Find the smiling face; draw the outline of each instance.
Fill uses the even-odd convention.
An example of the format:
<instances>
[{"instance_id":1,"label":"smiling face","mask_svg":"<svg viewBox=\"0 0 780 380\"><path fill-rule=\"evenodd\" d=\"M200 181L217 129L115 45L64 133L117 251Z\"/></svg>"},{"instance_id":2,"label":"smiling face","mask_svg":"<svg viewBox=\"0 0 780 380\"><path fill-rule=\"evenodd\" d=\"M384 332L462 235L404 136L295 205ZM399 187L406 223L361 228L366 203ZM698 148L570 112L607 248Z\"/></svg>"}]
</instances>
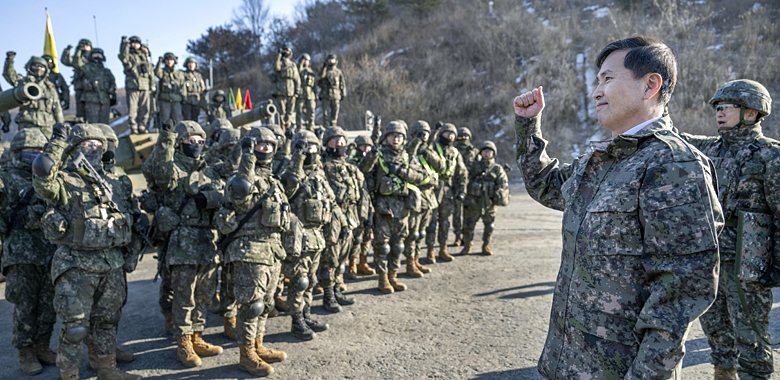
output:
<instances>
[{"instance_id":1,"label":"smiling face","mask_svg":"<svg viewBox=\"0 0 780 380\"><path fill-rule=\"evenodd\" d=\"M635 122L637 114L641 113L644 107L643 103L644 85L642 78L635 79L633 73L624 66L623 62L628 51L624 50L611 53L604 62L598 75L599 83L592 96L595 100L599 123L606 128L612 131L614 136L616 132L621 133L641 123L646 120Z\"/></svg>"}]
</instances>

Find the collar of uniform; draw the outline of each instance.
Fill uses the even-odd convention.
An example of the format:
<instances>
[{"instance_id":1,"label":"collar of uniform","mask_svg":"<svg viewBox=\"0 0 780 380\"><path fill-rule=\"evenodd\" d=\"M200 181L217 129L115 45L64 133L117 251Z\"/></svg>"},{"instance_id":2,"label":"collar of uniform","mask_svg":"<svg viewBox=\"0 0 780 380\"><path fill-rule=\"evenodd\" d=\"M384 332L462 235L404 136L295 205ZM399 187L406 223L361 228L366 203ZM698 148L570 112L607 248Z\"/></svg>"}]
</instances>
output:
<instances>
[{"instance_id":1,"label":"collar of uniform","mask_svg":"<svg viewBox=\"0 0 780 380\"><path fill-rule=\"evenodd\" d=\"M200 158L193 158L186 155L182 153L177 151L175 154L178 159L191 171L196 171L199 167L199 166L202 161Z\"/></svg>"},{"instance_id":2,"label":"collar of uniform","mask_svg":"<svg viewBox=\"0 0 780 380\"><path fill-rule=\"evenodd\" d=\"M618 159L627 157L634 153L637 149L640 141L657 133L670 133L672 130L672 122L667 114L657 119L650 120L648 124L641 128L632 135L623 134L619 135L613 139L602 141L592 141L590 145L593 150L606 153Z\"/></svg>"},{"instance_id":3,"label":"collar of uniform","mask_svg":"<svg viewBox=\"0 0 780 380\"><path fill-rule=\"evenodd\" d=\"M729 130L721 132L720 134L724 142L731 146L740 147L748 145L756 140L757 138L762 136L762 128L759 122L753 125L744 125L738 128L733 128Z\"/></svg>"}]
</instances>

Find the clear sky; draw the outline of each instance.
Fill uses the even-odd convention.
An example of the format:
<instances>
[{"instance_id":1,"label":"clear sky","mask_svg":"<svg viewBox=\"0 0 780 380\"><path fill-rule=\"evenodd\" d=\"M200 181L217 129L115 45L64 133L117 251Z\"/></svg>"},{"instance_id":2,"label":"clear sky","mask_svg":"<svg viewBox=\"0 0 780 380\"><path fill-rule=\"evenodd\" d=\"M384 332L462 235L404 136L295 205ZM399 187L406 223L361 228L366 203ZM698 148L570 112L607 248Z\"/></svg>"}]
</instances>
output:
<instances>
[{"instance_id":1,"label":"clear sky","mask_svg":"<svg viewBox=\"0 0 780 380\"><path fill-rule=\"evenodd\" d=\"M158 57L169 51L179 56L179 68L188 55L185 48L188 40L198 38L210 26L222 25L230 21L233 9L240 5L241 0L219 0L215 1L201 0L171 1L135 0L131 1L81 0L70 2L59 0L4 0L5 4L0 17L0 56L4 61L6 52L10 50L17 52L15 67L18 72L24 73L24 65L31 56L43 54L46 14L47 7L51 19L58 56L68 44L76 46L80 38L89 38L95 47L103 48L106 54L106 64L115 76L119 88L124 87L123 67L118 58L121 36L137 35L148 44L152 54L152 64L156 63ZM292 19L296 0L268 0L271 16L278 15ZM72 69L59 64L60 72L70 84ZM96 16L98 34L96 39L93 15ZM7 90L9 86L3 79L2 87Z\"/></svg>"}]
</instances>

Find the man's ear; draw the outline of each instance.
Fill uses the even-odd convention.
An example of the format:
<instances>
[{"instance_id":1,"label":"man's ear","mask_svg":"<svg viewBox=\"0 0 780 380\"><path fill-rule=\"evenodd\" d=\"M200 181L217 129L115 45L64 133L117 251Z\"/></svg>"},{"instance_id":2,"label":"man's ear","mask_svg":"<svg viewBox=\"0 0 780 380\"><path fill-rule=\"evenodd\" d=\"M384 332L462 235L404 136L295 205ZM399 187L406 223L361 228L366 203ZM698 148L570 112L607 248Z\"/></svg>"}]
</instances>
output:
<instances>
[{"instance_id":1,"label":"man's ear","mask_svg":"<svg viewBox=\"0 0 780 380\"><path fill-rule=\"evenodd\" d=\"M657 73L650 73L645 75L644 79L645 89L643 97L645 100L653 98L656 94L660 94L661 84L662 86L663 79L661 75Z\"/></svg>"},{"instance_id":2,"label":"man's ear","mask_svg":"<svg viewBox=\"0 0 780 380\"><path fill-rule=\"evenodd\" d=\"M744 119L747 121L753 121L757 120L758 116L758 111L753 109L747 108L746 107L744 114Z\"/></svg>"}]
</instances>

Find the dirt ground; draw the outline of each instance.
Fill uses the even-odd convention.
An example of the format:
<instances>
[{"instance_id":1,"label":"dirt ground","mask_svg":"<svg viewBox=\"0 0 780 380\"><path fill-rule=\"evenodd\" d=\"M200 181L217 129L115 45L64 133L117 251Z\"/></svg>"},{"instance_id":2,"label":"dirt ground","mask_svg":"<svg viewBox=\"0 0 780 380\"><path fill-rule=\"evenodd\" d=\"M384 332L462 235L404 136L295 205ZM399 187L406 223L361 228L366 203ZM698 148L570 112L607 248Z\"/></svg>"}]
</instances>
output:
<instances>
[{"instance_id":1,"label":"dirt ground","mask_svg":"<svg viewBox=\"0 0 780 380\"><path fill-rule=\"evenodd\" d=\"M289 334L291 319L286 313L267 321L266 346L288 352L288 360L274 365L276 373L270 378L287 379L542 379L535 367L545 339L554 283L558 269L561 245L561 213L544 208L532 200L521 186L514 186L512 205L499 209L493 244L494 256L475 255L459 256L452 262L432 265L433 272L420 279L400 278L410 289L385 296L376 291L376 276L361 277L348 283L348 294L356 298L357 303L338 314L329 314L323 310L320 296L315 297L313 312L321 320L329 323L330 328L309 342L298 341ZM157 304L158 284L152 283L157 263L148 253L136 271L128 276L130 294L119 329L119 341L122 349L134 352L137 360L119 367L149 379L243 379L252 377L238 369L238 347L221 334L223 319L209 313L205 340L225 347L223 355L203 359L203 366L196 369L184 369L177 360L175 340L163 334L163 319ZM712 378L712 367L709 363L709 348L699 325L696 321L688 338L683 374L685 379L703 380ZM0 353L0 380L25 378L19 370L16 350L11 345L12 305L3 298L0 304ZM57 368L48 365L38 379L59 379ZM776 302L772 317L772 337L780 337L777 321L780 317ZM93 378L97 375L87 365L85 351L81 368L81 378ZM479 225L475 242L477 251L481 245L481 229ZM0 298L6 286L0 283ZM776 354L775 365L779 369L780 360ZM55 337L61 326L55 326Z\"/></svg>"}]
</instances>

